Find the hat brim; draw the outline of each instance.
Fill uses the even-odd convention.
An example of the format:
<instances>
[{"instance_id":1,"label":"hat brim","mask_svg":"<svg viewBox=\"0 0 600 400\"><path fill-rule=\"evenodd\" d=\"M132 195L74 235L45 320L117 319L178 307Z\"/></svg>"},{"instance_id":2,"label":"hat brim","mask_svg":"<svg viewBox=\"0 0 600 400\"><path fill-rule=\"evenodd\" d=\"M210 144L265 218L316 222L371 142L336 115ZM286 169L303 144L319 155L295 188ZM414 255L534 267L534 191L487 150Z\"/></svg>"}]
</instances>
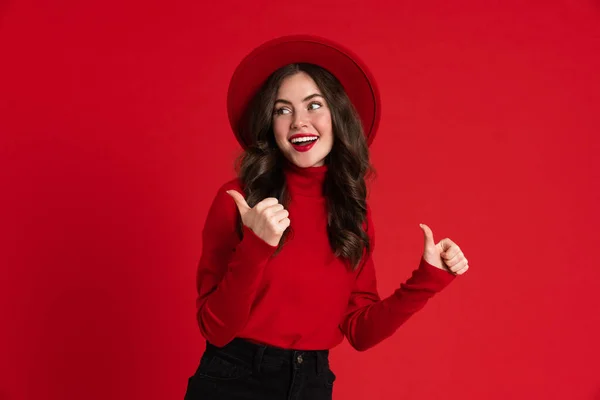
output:
<instances>
[{"instance_id":1,"label":"hat brim","mask_svg":"<svg viewBox=\"0 0 600 400\"><path fill-rule=\"evenodd\" d=\"M368 146L373 142L379 122L381 110L379 93L375 80L366 66L356 55L346 48L327 39L310 35L293 35L278 38L267 42L256 48L242 60L234 72L229 85L227 100L228 115L230 123L237 140L244 149L250 145L250 138L241 137L238 127L245 110L252 98L275 70L292 63L311 63L326 69L338 79L359 114Z\"/></svg>"}]
</instances>

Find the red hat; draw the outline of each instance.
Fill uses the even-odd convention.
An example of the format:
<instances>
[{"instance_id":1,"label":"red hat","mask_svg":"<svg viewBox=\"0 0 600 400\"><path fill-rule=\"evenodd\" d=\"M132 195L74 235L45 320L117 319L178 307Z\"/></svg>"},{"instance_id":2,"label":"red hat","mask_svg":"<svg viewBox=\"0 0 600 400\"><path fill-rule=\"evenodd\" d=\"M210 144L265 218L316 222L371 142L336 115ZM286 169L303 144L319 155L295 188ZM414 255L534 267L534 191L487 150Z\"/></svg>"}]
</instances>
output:
<instances>
[{"instance_id":1,"label":"red hat","mask_svg":"<svg viewBox=\"0 0 600 400\"><path fill-rule=\"evenodd\" d=\"M311 35L293 35L278 38L265 43L255 49L243 59L234 72L229 85L227 102L229 121L239 143L245 148L251 143L250 138L243 138L238 130L239 122L250 101L271 74L276 70L288 64L295 63L311 63L326 69L338 79L359 114L368 145L372 143L379 123L381 108L378 88L372 75L365 65L354 53L342 46L329 40Z\"/></svg>"}]
</instances>

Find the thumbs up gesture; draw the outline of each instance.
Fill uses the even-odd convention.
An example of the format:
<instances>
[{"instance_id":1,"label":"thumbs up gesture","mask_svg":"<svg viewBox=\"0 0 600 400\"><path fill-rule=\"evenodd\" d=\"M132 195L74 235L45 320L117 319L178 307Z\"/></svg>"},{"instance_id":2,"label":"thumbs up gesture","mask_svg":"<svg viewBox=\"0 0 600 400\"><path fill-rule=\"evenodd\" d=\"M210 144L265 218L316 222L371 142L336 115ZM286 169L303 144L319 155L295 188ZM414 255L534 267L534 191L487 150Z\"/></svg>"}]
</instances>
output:
<instances>
[{"instance_id":1,"label":"thumbs up gesture","mask_svg":"<svg viewBox=\"0 0 600 400\"><path fill-rule=\"evenodd\" d=\"M419 224L424 233L424 242L425 240L423 257L426 262L440 269L452 272L453 274L458 275L464 274L469 269L468 262L461 249L453 241L448 238L442 239L439 243L435 244L432 231L427 225Z\"/></svg>"},{"instance_id":2,"label":"thumbs up gesture","mask_svg":"<svg viewBox=\"0 0 600 400\"><path fill-rule=\"evenodd\" d=\"M248 205L243 195L233 189L226 192L232 197L236 204L240 214L243 224L254 232L259 237L272 246L277 246L286 228L290 226L289 213L277 199L272 197L266 198L257 204L252 208Z\"/></svg>"}]
</instances>

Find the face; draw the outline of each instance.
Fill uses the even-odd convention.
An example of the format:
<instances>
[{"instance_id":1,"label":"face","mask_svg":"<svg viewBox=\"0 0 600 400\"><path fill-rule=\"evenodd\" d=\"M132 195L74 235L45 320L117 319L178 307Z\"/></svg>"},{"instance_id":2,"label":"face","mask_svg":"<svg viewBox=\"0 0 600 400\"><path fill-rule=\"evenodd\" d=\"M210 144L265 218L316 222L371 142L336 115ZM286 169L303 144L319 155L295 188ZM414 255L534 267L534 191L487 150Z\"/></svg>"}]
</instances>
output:
<instances>
[{"instance_id":1,"label":"face","mask_svg":"<svg viewBox=\"0 0 600 400\"><path fill-rule=\"evenodd\" d=\"M289 161L302 168L324 165L324 160L331 150L333 145L333 136L330 109L315 82L309 75L304 72L300 72L284 79L277 93L273 116L273 129L277 145Z\"/></svg>"}]
</instances>

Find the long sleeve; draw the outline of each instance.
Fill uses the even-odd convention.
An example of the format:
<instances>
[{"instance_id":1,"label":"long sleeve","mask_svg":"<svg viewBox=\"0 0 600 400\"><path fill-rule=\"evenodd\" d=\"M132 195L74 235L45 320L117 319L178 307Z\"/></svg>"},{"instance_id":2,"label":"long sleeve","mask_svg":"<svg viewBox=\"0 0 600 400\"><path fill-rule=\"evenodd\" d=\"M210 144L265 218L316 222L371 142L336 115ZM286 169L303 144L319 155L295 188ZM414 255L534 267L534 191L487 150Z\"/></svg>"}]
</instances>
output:
<instances>
[{"instance_id":1,"label":"long sleeve","mask_svg":"<svg viewBox=\"0 0 600 400\"><path fill-rule=\"evenodd\" d=\"M198 324L202 335L215 346L222 347L234 338L243 328L247 322L251 306L262 278L264 267L276 249L261 239L250 229L244 226L243 231L243 238L240 242L235 229L238 210L234 201L225 191L231 189L241 190L234 182L229 182L220 188L208 212L202 235L202 251L197 272L197 289L198 295L196 303Z\"/></svg>"},{"instance_id":2,"label":"long sleeve","mask_svg":"<svg viewBox=\"0 0 600 400\"><path fill-rule=\"evenodd\" d=\"M374 264L370 254L366 259L357 275L354 288L349 301L346 313L342 322L340 328L352 346L359 351L367 350L390 336L411 316L424 307L429 299L444 288L455 278L453 274L430 265L422 257L419 267L413 271L412 276L388 297L382 300L378 294ZM368 210L367 217L367 232L371 240L371 254L373 253L375 242L374 226Z\"/></svg>"}]
</instances>

